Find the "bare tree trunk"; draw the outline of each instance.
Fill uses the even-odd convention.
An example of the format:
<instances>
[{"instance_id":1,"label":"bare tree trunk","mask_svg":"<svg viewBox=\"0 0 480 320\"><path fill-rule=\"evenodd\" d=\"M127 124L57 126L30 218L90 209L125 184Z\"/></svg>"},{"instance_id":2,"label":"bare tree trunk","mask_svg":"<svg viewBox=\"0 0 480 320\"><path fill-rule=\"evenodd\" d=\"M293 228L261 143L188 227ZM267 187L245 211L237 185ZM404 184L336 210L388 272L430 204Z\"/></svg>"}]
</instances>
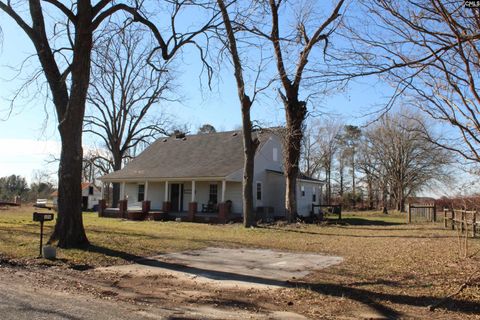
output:
<instances>
[{"instance_id":1,"label":"bare tree trunk","mask_svg":"<svg viewBox=\"0 0 480 320\"><path fill-rule=\"evenodd\" d=\"M234 32L224 0L216 0L221 12L226 32L226 36L228 40L228 46L234 67L234 74L237 86L237 92L241 106L242 116L242 135L244 147L244 159L243 182L242 188L243 194L242 200L243 204L243 211L244 227L255 226L255 213L253 210L253 186L254 160L255 152L258 145L258 139L252 137L252 126L250 113L252 101L245 91L245 85L243 77L242 65L239 53L238 54L237 43Z\"/></svg>"},{"instance_id":2,"label":"bare tree trunk","mask_svg":"<svg viewBox=\"0 0 480 320\"><path fill-rule=\"evenodd\" d=\"M352 161L351 165L352 169L352 196L353 208L357 207L356 206L356 188L355 169L355 147L353 147L352 152Z\"/></svg>"},{"instance_id":3,"label":"bare tree trunk","mask_svg":"<svg viewBox=\"0 0 480 320\"><path fill-rule=\"evenodd\" d=\"M404 191L402 187L399 187L398 194L398 200L397 210L401 212L405 212L405 202Z\"/></svg>"},{"instance_id":4,"label":"bare tree trunk","mask_svg":"<svg viewBox=\"0 0 480 320\"><path fill-rule=\"evenodd\" d=\"M344 191L344 161L341 157L339 164L339 168L340 182L340 186L339 194L342 199L341 200L342 202Z\"/></svg>"},{"instance_id":5,"label":"bare tree trunk","mask_svg":"<svg viewBox=\"0 0 480 320\"><path fill-rule=\"evenodd\" d=\"M286 186L285 201L286 217L289 222L293 222L297 214L296 184L299 171L299 166L301 142L303 138L303 129L302 125L307 113L306 105L304 101L297 101L298 93L292 90L293 92L287 92L287 95L295 98L289 98L288 103L284 98L284 102L286 113L286 134L284 144L285 152L285 160L284 164L285 168Z\"/></svg>"},{"instance_id":6,"label":"bare tree trunk","mask_svg":"<svg viewBox=\"0 0 480 320\"><path fill-rule=\"evenodd\" d=\"M58 246L63 248L80 247L89 244L84 229L82 217L81 179L82 169L82 163L81 126L76 130L72 130L72 126L68 124L67 128L61 129L62 150L61 152L59 169L58 200L58 210L59 214L55 225L54 232L51 236L50 241L58 240Z\"/></svg>"},{"instance_id":7,"label":"bare tree trunk","mask_svg":"<svg viewBox=\"0 0 480 320\"><path fill-rule=\"evenodd\" d=\"M115 208L118 206L118 201L121 200L120 197L120 184L118 183L113 183L112 194L112 207ZM114 171L116 171L121 170L122 164L122 156L120 156L115 154L113 155L114 161Z\"/></svg>"},{"instance_id":8,"label":"bare tree trunk","mask_svg":"<svg viewBox=\"0 0 480 320\"><path fill-rule=\"evenodd\" d=\"M327 204L331 204L331 161L330 159L330 163L326 169L326 179L327 184L326 188L327 194Z\"/></svg>"},{"instance_id":9,"label":"bare tree trunk","mask_svg":"<svg viewBox=\"0 0 480 320\"><path fill-rule=\"evenodd\" d=\"M253 186L254 164L254 158L257 145L252 139L252 127L250 117L250 111L251 103L248 101L242 101L242 122L243 130L242 135L244 147L244 165L242 189L243 193L243 209L244 227L250 227L256 225L255 216L255 211L253 207Z\"/></svg>"},{"instance_id":10,"label":"bare tree trunk","mask_svg":"<svg viewBox=\"0 0 480 320\"><path fill-rule=\"evenodd\" d=\"M75 48L71 68L72 83L69 101L64 108L57 108L57 114L59 122L58 129L60 134L62 146L59 167L58 216L53 233L49 241L58 240L58 246L62 248L80 247L89 244L83 225L81 189L83 157L82 140L82 133L86 99L90 75L90 61L92 45L92 8L89 1L78 3L78 10L75 39ZM50 86L55 96L56 86Z\"/></svg>"},{"instance_id":11,"label":"bare tree trunk","mask_svg":"<svg viewBox=\"0 0 480 320\"><path fill-rule=\"evenodd\" d=\"M383 208L382 210L384 214L388 214L388 208L387 210L388 205L387 200L387 195L388 191L387 189L387 185L384 181L382 184L382 202ZM383 179L385 179L385 173L383 173L384 177Z\"/></svg>"},{"instance_id":12,"label":"bare tree trunk","mask_svg":"<svg viewBox=\"0 0 480 320\"><path fill-rule=\"evenodd\" d=\"M368 179L367 187L368 189L368 206L369 210L372 210L374 206L374 202L373 187L373 182L371 177L369 178Z\"/></svg>"}]
</instances>

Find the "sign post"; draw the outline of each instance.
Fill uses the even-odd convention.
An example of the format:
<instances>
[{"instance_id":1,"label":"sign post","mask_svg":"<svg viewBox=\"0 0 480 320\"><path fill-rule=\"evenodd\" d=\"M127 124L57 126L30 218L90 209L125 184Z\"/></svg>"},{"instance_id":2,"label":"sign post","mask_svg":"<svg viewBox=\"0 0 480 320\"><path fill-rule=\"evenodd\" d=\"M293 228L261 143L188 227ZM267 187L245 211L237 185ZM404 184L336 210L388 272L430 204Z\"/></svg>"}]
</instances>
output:
<instances>
[{"instance_id":1,"label":"sign post","mask_svg":"<svg viewBox=\"0 0 480 320\"><path fill-rule=\"evenodd\" d=\"M33 221L37 221L40 222L40 242L39 253L39 257L42 257L43 237L43 230L44 222L47 221L52 221L54 217L54 214L52 213L44 213L34 212L33 215Z\"/></svg>"}]
</instances>

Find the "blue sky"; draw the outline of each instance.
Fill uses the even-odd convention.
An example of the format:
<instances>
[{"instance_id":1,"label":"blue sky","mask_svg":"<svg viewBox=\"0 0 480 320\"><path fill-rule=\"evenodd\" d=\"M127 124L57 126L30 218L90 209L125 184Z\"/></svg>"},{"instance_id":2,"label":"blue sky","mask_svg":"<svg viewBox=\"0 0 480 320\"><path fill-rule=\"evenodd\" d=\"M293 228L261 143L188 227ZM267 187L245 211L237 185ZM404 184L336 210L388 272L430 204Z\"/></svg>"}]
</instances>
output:
<instances>
[{"instance_id":1,"label":"blue sky","mask_svg":"<svg viewBox=\"0 0 480 320\"><path fill-rule=\"evenodd\" d=\"M0 52L0 176L19 174L30 180L34 170L45 170L55 175L57 164L47 162L54 156L58 156L60 150L54 110L52 105L32 90L25 96L20 98L11 111L9 99L24 81L24 77L38 66L35 56L25 67L24 72L15 79L16 72L10 67L18 68L27 56L33 54L33 46L22 31L2 13L0 13L0 24L3 30L3 43ZM181 102L173 103L164 106L164 110L174 118L179 125L187 124L192 133L203 124L210 123L220 131L231 130L240 127L241 116L233 74L229 68L223 68L214 84L212 91L206 90L206 82L201 86L198 78L200 67L192 53L187 52L186 56L176 63L178 76L175 82L178 86L176 90L182 97ZM350 85L347 91L333 93L321 100L312 101L311 106L324 113L337 115L343 122L358 125L365 122L367 114L378 109L389 95L392 89L377 80L365 79ZM284 123L284 110L277 99L260 99L253 107L252 118L267 126L280 125ZM84 138L85 149L95 142ZM270 96L274 96L274 88L270 88Z\"/></svg>"},{"instance_id":2,"label":"blue sky","mask_svg":"<svg viewBox=\"0 0 480 320\"><path fill-rule=\"evenodd\" d=\"M59 154L59 138L56 128L55 110L50 102L36 92L35 85L16 101L14 108L10 109L10 99L24 82L25 78L38 66L36 57L31 58L18 77L16 70L21 66L23 61L34 52L31 42L21 30L4 14L0 12L0 19L3 32L3 44L0 51L0 146L1 153L0 166L0 176L15 174L25 176L29 181L33 171L43 169L55 174L57 166L46 161ZM181 101L169 103L163 107L180 125L185 124L194 132L203 124L210 123L220 131L238 128L241 124L241 115L233 75L228 68L223 68L214 81L212 91L208 90L205 80L200 86L199 78L200 66L194 53L186 52L187 54L175 63L178 78L175 80L177 93L181 96ZM353 86L351 91L332 96L320 103L315 100L315 109L323 112L341 114L345 122L361 122L359 117L363 110L371 109L372 104L379 101L375 98L382 95L368 81L366 84ZM284 124L284 115L282 105L274 99L262 99L253 105L252 118L266 126ZM84 142L86 148L94 142L86 138ZM269 88L269 94L273 93L275 88ZM38 84L43 85L43 77ZM365 95L369 90L371 94Z\"/></svg>"}]
</instances>

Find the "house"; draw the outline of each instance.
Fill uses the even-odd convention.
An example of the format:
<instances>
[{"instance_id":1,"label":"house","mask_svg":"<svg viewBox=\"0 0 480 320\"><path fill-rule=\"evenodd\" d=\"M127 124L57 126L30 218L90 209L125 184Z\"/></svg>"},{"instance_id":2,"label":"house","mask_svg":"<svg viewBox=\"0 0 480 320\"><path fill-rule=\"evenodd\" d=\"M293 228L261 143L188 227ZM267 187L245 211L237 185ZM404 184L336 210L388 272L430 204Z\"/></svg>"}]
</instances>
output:
<instances>
[{"instance_id":1,"label":"house","mask_svg":"<svg viewBox=\"0 0 480 320\"><path fill-rule=\"evenodd\" d=\"M149 201L149 210L169 212L178 217L187 216L194 220L203 215L221 214L227 203L230 217L242 217L242 185L244 154L241 131L224 132L160 138L121 170L107 174L99 179L104 183L120 183L120 199L128 200L128 209L139 210L145 201ZM260 142L255 155L254 172L254 207L259 211L280 217L285 217L284 203L285 199L285 178L283 174L282 144L279 137L268 131L258 131L254 133ZM298 180L297 187L298 212L302 215L309 215L313 204L319 204L323 182L301 175Z\"/></svg>"},{"instance_id":2,"label":"house","mask_svg":"<svg viewBox=\"0 0 480 320\"><path fill-rule=\"evenodd\" d=\"M82 194L82 208L84 211L89 210L93 210L98 203L101 198L102 200L102 192L93 184L89 182L82 182L81 186ZM54 191L50 196L52 197L53 205L57 207L58 199L58 191Z\"/></svg>"}]
</instances>

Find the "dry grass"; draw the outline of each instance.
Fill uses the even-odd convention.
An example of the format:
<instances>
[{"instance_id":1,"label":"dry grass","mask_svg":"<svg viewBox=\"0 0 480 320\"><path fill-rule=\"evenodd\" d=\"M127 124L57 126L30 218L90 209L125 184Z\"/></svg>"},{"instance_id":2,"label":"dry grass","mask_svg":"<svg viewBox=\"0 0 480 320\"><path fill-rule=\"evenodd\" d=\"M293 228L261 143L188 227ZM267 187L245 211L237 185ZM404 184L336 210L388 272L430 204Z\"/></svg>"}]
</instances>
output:
<instances>
[{"instance_id":1,"label":"dry grass","mask_svg":"<svg viewBox=\"0 0 480 320\"><path fill-rule=\"evenodd\" d=\"M463 258L460 253L459 239L456 232L443 229L443 225L430 223L406 225L404 216L395 213L386 217L379 213L346 213L342 222L319 226L298 224L287 226L273 225L248 230L238 225L215 225L150 221L136 222L97 218L96 214L86 213L84 219L88 237L92 244L90 250L59 250L59 256L64 262L97 266L125 263L137 257L210 246L225 247L249 247L268 248L291 251L315 252L345 257L344 263L313 274L297 283L299 288L295 290L285 289L275 294L275 298L261 298L267 303L285 307L289 301L303 301L290 308L314 318L335 318L335 314L356 317L344 310L353 310L360 305L368 305L383 314L395 317L402 315L450 319L455 318L475 318L480 311L480 290L478 277L460 294L446 301L435 314L428 313L427 306L454 291L473 273L478 271L480 264L480 242L478 238L469 240L469 258ZM8 257L27 261L37 255L39 226L31 221L32 208L0 210L0 254ZM51 231L52 223L47 223L46 231Z\"/></svg>"}]
</instances>

